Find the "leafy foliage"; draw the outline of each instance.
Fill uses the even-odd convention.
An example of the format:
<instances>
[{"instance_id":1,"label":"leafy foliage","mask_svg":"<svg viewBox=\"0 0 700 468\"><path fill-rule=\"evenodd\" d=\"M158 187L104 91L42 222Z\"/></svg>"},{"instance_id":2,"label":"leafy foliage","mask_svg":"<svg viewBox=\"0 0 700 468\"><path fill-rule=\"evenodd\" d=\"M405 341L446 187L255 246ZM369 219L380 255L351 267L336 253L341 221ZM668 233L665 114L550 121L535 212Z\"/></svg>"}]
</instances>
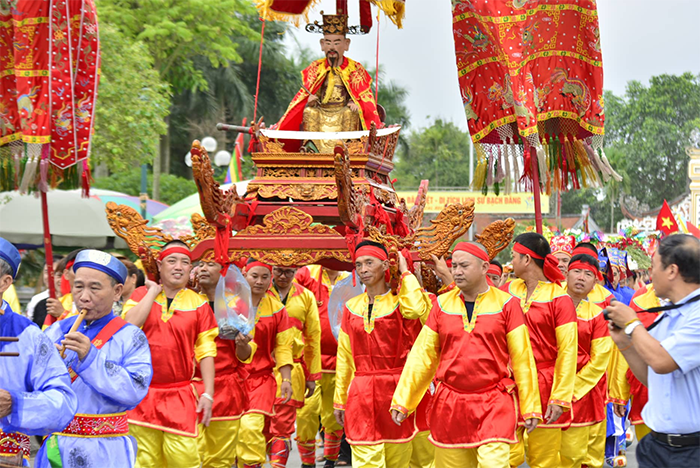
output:
<instances>
[{"instance_id":1,"label":"leafy foliage","mask_svg":"<svg viewBox=\"0 0 700 468\"><path fill-rule=\"evenodd\" d=\"M438 119L432 126L409 134L406 146L399 151L395 168L398 189L409 188L417 188L421 179L429 179L432 188L441 187L469 187L469 149L471 144L469 135L458 128L455 124Z\"/></svg>"},{"instance_id":2,"label":"leafy foliage","mask_svg":"<svg viewBox=\"0 0 700 468\"><path fill-rule=\"evenodd\" d=\"M251 39L259 38L242 15L255 13L255 9L251 2L243 0L100 0L100 18L106 23L114 25L127 36L141 41L147 46L156 68L162 78L171 84L176 92L186 89L206 88L207 83L202 70L195 66L195 57L203 56L213 67L227 66L231 62L237 62L241 60L237 47L231 36L232 30Z\"/></svg>"},{"instance_id":3,"label":"leafy foliage","mask_svg":"<svg viewBox=\"0 0 700 468\"><path fill-rule=\"evenodd\" d=\"M620 152L621 165L615 167L627 173L634 189L632 194L640 202L653 208L661 205L664 199L673 199L684 193L688 187L687 168L688 158L684 149L689 145L691 131L698 126L700 111L700 75L696 76L690 73L679 75L661 75L652 77L648 87L636 81L629 81L624 98L617 97L607 91L605 95L606 109L606 145Z\"/></svg>"},{"instance_id":4,"label":"leafy foliage","mask_svg":"<svg viewBox=\"0 0 700 468\"><path fill-rule=\"evenodd\" d=\"M141 184L141 173L139 168L135 168L130 170L114 174L112 176L95 179L93 186L96 188L116 191L128 194L134 196L139 196ZM171 205L196 192L197 188L194 182L171 174L161 174L161 202ZM148 192L152 194L152 175L148 174Z\"/></svg>"},{"instance_id":5,"label":"leafy foliage","mask_svg":"<svg viewBox=\"0 0 700 468\"><path fill-rule=\"evenodd\" d=\"M189 174L189 169L183 165L183 157L189 150L193 139L208 135L214 136L224 148L233 153L233 145L236 135L216 131L215 124L222 121L240 125L243 118L247 117L249 125L253 117L259 53L259 36L252 40L248 35L233 31L231 38L237 45L242 61L238 63L231 63L227 68L217 68L201 58L195 61L207 83L205 88L189 89L178 93L174 98L173 113L171 117L172 172L179 174ZM260 89L257 116L263 117L268 126L278 121L300 86L301 80L299 73L308 63L297 62L289 56L282 42L287 26L281 23L267 22L265 28L265 43L263 49ZM262 24L254 13L243 17L250 28L259 34ZM243 168L243 173L252 175L252 162L246 161Z\"/></svg>"},{"instance_id":6,"label":"leafy foliage","mask_svg":"<svg viewBox=\"0 0 700 468\"><path fill-rule=\"evenodd\" d=\"M159 136L166 132L166 126L163 120L167 115L170 104L169 86L161 80L158 74L152 67L152 59L143 43L128 38L111 26L103 25L100 29L102 55L101 76L96 111L92 156L95 164L105 163L110 171L116 172L122 171L136 164L150 162L158 143Z\"/></svg>"}]
</instances>

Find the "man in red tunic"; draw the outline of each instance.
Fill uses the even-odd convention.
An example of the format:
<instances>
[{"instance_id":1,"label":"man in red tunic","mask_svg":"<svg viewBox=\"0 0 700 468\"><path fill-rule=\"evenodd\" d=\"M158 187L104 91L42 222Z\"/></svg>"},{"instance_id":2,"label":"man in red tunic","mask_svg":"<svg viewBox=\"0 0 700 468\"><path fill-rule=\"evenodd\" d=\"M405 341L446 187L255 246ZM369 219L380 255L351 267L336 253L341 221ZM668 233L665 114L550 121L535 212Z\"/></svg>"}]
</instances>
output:
<instances>
[{"instance_id":1,"label":"man in red tunic","mask_svg":"<svg viewBox=\"0 0 700 468\"><path fill-rule=\"evenodd\" d=\"M604 279L601 272L601 275L593 287L593 288L586 299L602 309L609 305L614 297L614 295L603 286L604 282ZM580 242L575 247L572 253L573 255L586 254L598 259L598 252L595 246L588 242Z\"/></svg>"},{"instance_id":2,"label":"man in red tunic","mask_svg":"<svg viewBox=\"0 0 700 468\"><path fill-rule=\"evenodd\" d=\"M321 379L321 367L320 342L321 330L317 302L312 292L293 281L297 268L274 266L272 287L269 292L284 305L291 322L300 329L294 338L294 362L291 373L292 387L292 397L286 404L282 404L279 392L274 405L274 415L270 424L270 461L273 468L282 468L286 466L291 448L291 435L295 432L296 410L304 407L306 399L314 393L317 381ZM281 375L275 371L276 380L281 383ZM319 423L316 417L316 428Z\"/></svg>"},{"instance_id":3,"label":"man in red tunic","mask_svg":"<svg viewBox=\"0 0 700 468\"><path fill-rule=\"evenodd\" d=\"M394 294L387 284L389 263L386 249L380 244L370 241L359 242L355 254L356 273L366 288L366 292L348 301L344 306L341 328L338 339L338 357L334 403L336 417L345 430L347 439L351 446L354 466L373 467L407 467L411 458L411 441L417 433L414 414L408 416L407 424L399 426L392 421L390 412L391 400L410 349L430 311L432 305L422 290L415 276L408 271L405 259L399 256L399 268L402 273L398 294ZM419 411L425 412L429 397L425 397Z\"/></svg>"},{"instance_id":4,"label":"man in red tunic","mask_svg":"<svg viewBox=\"0 0 700 468\"><path fill-rule=\"evenodd\" d=\"M313 395L306 399L304 407L300 408L297 413L297 444L303 465L316 465L316 450L315 443L319 425L319 416L324 434L324 456L327 466L333 466L339 455L343 430L334 417L333 400L335 390L337 342L331 329L328 313L328 302L334 286L340 281L349 276L348 272L332 270L318 265L311 265L300 268L295 275L295 280L314 294L317 302L321 331L320 345L321 361L321 379L317 381Z\"/></svg>"},{"instance_id":5,"label":"man in red tunic","mask_svg":"<svg viewBox=\"0 0 700 468\"><path fill-rule=\"evenodd\" d=\"M561 286L562 277L556 258L550 254L550 247L545 238L539 234L528 232L515 237L513 251L513 268L517 279L506 284L503 288L520 300L529 332L537 369L542 409L545 413L544 422L528 435L528 464L533 468L548 468L559 466L560 460L561 430L570 426L570 411L576 374L577 348L577 316L572 300ZM523 429L518 430L519 443L511 447L511 466L519 466L524 462L525 452L522 441Z\"/></svg>"},{"instance_id":6,"label":"man in red tunic","mask_svg":"<svg viewBox=\"0 0 700 468\"><path fill-rule=\"evenodd\" d=\"M161 285L148 281L146 286L136 289L122 310L125 320L142 328L150 344L153 367L153 376L148 394L141 404L128 413L130 433L136 438L138 445L137 466L156 466L186 468L198 468L201 462L197 446L198 420L205 426L209 425L214 397L214 389L217 324L207 300L187 287L192 267L190 250L182 241L168 242L162 249L158 261ZM197 399L193 382L196 361L198 362L205 390Z\"/></svg>"},{"instance_id":7,"label":"man in red tunic","mask_svg":"<svg viewBox=\"0 0 700 468\"><path fill-rule=\"evenodd\" d=\"M299 328L294 327L287 314L285 307L268 291L271 283L271 266L251 259L245 267L244 273L251 290L252 305L256 311L252 345L254 350L252 361L244 366L248 374L245 384L249 399L248 409L241 419L239 431L239 442L237 448L238 464L239 468L260 468L266 462L267 442L271 438L267 432L273 412L273 405L279 388L272 370L277 367L281 376L280 394L282 403L287 403L292 396L291 372L293 361L293 341Z\"/></svg>"},{"instance_id":8,"label":"man in red tunic","mask_svg":"<svg viewBox=\"0 0 700 468\"><path fill-rule=\"evenodd\" d=\"M245 373L242 364L249 363L253 355L250 343L251 337L238 333L235 340L216 338L217 354L215 360L215 385L217 396L212 408L212 415L209 427L200 427L200 437L198 443L203 466L214 468L228 468L235 464L240 420L248 405L248 398L244 382ZM212 261L200 262L197 274L200 286L210 305L213 310L217 284L220 278L221 265ZM205 391L205 385L198 368L195 377L195 387L200 398Z\"/></svg>"},{"instance_id":9,"label":"man in red tunic","mask_svg":"<svg viewBox=\"0 0 700 468\"><path fill-rule=\"evenodd\" d=\"M487 284L486 275L490 266L487 252L481 244L461 242L454 249L452 260L453 279L457 287L440 296L435 300L429 317L410 353L392 401L392 417L397 424L405 424L404 419L416 409L432 380L437 375L437 386L428 417L431 434L430 439L435 446L435 466L447 468L509 467L509 445L517 442L516 431L519 411L525 416L525 425L531 432L542 417L535 362L523 313L518 300L507 293Z\"/></svg>"},{"instance_id":10,"label":"man in red tunic","mask_svg":"<svg viewBox=\"0 0 700 468\"><path fill-rule=\"evenodd\" d=\"M577 370L574 387L571 427L562 433L561 456L561 466L565 468L579 468L584 464L591 468L602 468L604 461L606 425L606 381L605 374L612 352L613 346L605 319L601 308L588 299L597 279L601 279L597 257L585 253L573 255L568 266L567 283L567 292L574 302L578 319L578 347Z\"/></svg>"}]
</instances>

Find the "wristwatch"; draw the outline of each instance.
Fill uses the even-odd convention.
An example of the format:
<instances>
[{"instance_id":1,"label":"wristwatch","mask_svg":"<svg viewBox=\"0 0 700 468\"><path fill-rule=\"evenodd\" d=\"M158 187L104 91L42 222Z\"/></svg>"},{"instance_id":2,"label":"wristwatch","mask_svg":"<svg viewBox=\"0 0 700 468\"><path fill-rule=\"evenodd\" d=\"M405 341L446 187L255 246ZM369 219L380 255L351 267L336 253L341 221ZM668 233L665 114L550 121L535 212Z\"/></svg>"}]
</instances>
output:
<instances>
[{"instance_id":1,"label":"wristwatch","mask_svg":"<svg viewBox=\"0 0 700 468\"><path fill-rule=\"evenodd\" d=\"M642 321L636 320L635 321L626 326L624 330L624 332L630 339L633 332L636 327L642 325Z\"/></svg>"}]
</instances>

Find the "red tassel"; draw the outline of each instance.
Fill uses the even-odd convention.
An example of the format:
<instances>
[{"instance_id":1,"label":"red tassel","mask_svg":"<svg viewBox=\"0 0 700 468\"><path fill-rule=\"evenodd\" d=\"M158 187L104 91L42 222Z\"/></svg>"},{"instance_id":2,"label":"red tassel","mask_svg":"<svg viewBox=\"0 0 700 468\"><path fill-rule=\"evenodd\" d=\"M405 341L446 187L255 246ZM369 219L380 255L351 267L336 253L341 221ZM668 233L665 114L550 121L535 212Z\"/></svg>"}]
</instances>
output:
<instances>
[{"instance_id":1,"label":"red tassel","mask_svg":"<svg viewBox=\"0 0 700 468\"><path fill-rule=\"evenodd\" d=\"M404 237L408 237L410 234L410 229L406 223L402 210L397 209L396 211L395 232L397 236Z\"/></svg>"},{"instance_id":2,"label":"red tassel","mask_svg":"<svg viewBox=\"0 0 700 468\"><path fill-rule=\"evenodd\" d=\"M91 173L89 165L86 158L83 162L83 169L81 177L82 181L82 195L85 199L90 197L90 191Z\"/></svg>"},{"instance_id":3,"label":"red tassel","mask_svg":"<svg viewBox=\"0 0 700 468\"><path fill-rule=\"evenodd\" d=\"M251 225L254 217L255 215L255 211L259 201L258 200L256 196L254 196L245 199L245 206L249 209L249 213L247 221L247 225Z\"/></svg>"},{"instance_id":4,"label":"red tassel","mask_svg":"<svg viewBox=\"0 0 700 468\"><path fill-rule=\"evenodd\" d=\"M414 272L414 266L412 258L410 252L407 248L403 248L401 252L401 256L402 254L406 260L408 269L408 271L413 272Z\"/></svg>"}]
</instances>

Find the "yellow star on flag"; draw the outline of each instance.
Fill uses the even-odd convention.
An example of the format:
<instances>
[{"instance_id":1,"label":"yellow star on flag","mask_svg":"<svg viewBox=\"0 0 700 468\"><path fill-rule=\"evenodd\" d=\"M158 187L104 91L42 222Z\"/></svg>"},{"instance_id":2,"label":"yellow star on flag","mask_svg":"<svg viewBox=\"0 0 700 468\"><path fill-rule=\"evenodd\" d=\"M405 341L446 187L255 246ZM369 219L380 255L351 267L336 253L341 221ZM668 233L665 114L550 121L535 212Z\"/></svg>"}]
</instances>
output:
<instances>
[{"instance_id":1,"label":"yellow star on flag","mask_svg":"<svg viewBox=\"0 0 700 468\"><path fill-rule=\"evenodd\" d=\"M673 227L673 223L669 217L662 217L662 226L665 228L670 229Z\"/></svg>"}]
</instances>

